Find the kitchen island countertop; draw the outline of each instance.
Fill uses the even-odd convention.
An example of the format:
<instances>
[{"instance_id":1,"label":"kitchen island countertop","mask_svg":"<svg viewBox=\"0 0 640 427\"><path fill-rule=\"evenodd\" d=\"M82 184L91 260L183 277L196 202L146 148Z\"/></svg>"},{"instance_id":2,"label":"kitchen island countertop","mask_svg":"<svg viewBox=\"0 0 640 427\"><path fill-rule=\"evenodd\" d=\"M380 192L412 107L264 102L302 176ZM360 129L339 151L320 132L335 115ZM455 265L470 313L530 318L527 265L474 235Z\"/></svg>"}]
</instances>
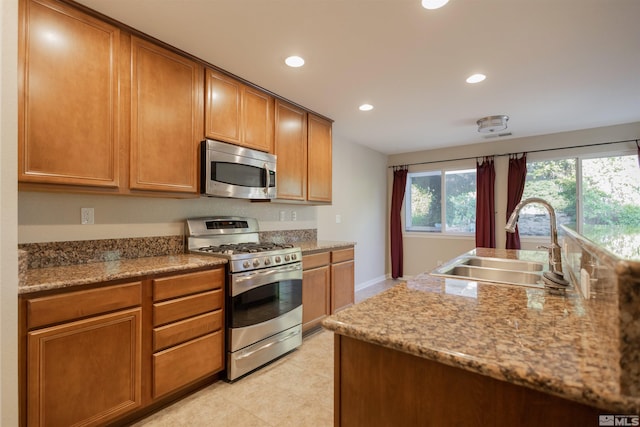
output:
<instances>
[{"instance_id":1,"label":"kitchen island countertop","mask_svg":"<svg viewBox=\"0 0 640 427\"><path fill-rule=\"evenodd\" d=\"M210 266L214 266L228 263L225 259L207 256L202 256L190 254L171 255L128 259L44 268L28 269L18 289L18 294L24 294L41 291L72 287L140 276L154 274L177 272Z\"/></svg>"},{"instance_id":2,"label":"kitchen island countertop","mask_svg":"<svg viewBox=\"0 0 640 427\"><path fill-rule=\"evenodd\" d=\"M417 356L610 411L632 414L640 414L640 398L621 394L619 355L615 350L615 339L602 322L608 308L586 299L572 289L564 296L553 295L542 289L503 285L444 278L424 273L410 280L325 319L322 325L335 333ZM499 250L477 248L473 252L480 256L539 260L540 251Z\"/></svg>"}]
</instances>

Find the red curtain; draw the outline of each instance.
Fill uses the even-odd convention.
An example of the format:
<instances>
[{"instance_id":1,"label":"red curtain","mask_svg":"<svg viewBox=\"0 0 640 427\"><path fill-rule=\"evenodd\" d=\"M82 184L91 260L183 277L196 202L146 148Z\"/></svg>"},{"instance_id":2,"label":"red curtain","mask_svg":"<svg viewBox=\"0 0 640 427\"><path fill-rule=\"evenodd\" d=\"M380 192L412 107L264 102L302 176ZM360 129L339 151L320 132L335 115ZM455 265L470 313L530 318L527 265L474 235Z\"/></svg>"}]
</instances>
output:
<instances>
[{"instance_id":1,"label":"red curtain","mask_svg":"<svg viewBox=\"0 0 640 427\"><path fill-rule=\"evenodd\" d=\"M527 171L526 162L526 153L523 153L522 157L518 159L517 155L510 155L509 161L508 178L507 213L506 218L508 220L515 207L521 200L524 190ZM521 249L518 227L516 225L516 229L515 233L506 232L506 249Z\"/></svg>"},{"instance_id":2,"label":"red curtain","mask_svg":"<svg viewBox=\"0 0 640 427\"><path fill-rule=\"evenodd\" d=\"M402 277L403 273L403 248L402 233L401 212L405 191L408 171L406 166L394 167L394 174L392 196L390 222L390 235L391 257L392 278Z\"/></svg>"},{"instance_id":3,"label":"red curtain","mask_svg":"<svg viewBox=\"0 0 640 427\"><path fill-rule=\"evenodd\" d=\"M495 206L495 178L494 157L484 157L483 163L477 162L477 184L476 207L476 247L496 248L495 235L495 216L494 212Z\"/></svg>"}]
</instances>

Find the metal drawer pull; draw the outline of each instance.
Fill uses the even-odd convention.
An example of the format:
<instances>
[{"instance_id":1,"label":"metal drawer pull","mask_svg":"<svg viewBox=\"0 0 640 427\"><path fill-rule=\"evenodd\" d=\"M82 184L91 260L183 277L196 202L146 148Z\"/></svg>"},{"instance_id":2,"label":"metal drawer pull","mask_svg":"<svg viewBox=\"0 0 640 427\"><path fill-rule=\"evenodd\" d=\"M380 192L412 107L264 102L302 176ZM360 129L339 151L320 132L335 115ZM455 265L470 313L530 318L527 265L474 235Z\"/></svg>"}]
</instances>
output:
<instances>
[{"instance_id":1,"label":"metal drawer pull","mask_svg":"<svg viewBox=\"0 0 640 427\"><path fill-rule=\"evenodd\" d=\"M274 341L273 341L264 345L259 348L249 352L237 357L236 360L240 360L249 357L258 352L266 349L276 344L278 344L287 340L297 335L298 335L298 331L294 331L283 337L278 340Z\"/></svg>"}]
</instances>

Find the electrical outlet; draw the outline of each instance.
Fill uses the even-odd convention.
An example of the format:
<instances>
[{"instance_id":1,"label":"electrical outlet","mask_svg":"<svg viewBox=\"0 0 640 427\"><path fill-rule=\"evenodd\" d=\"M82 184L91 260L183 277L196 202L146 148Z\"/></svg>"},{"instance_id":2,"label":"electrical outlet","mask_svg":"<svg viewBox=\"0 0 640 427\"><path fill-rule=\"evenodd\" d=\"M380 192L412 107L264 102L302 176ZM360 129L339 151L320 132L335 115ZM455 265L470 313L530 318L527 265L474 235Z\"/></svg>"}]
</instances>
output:
<instances>
[{"instance_id":1,"label":"electrical outlet","mask_svg":"<svg viewBox=\"0 0 640 427\"><path fill-rule=\"evenodd\" d=\"M297 213L295 210L291 212L291 220L293 221L297 221Z\"/></svg>"},{"instance_id":2,"label":"electrical outlet","mask_svg":"<svg viewBox=\"0 0 640 427\"><path fill-rule=\"evenodd\" d=\"M337 223L341 223L341 216L342 215L338 214L335 217L335 222Z\"/></svg>"},{"instance_id":3,"label":"electrical outlet","mask_svg":"<svg viewBox=\"0 0 640 427\"><path fill-rule=\"evenodd\" d=\"M286 217L286 214L284 210L280 210L282 211L279 211L279 221L285 221Z\"/></svg>"},{"instance_id":4,"label":"electrical outlet","mask_svg":"<svg viewBox=\"0 0 640 427\"><path fill-rule=\"evenodd\" d=\"M81 208L81 224L83 225L87 225L94 224L94 208Z\"/></svg>"}]
</instances>

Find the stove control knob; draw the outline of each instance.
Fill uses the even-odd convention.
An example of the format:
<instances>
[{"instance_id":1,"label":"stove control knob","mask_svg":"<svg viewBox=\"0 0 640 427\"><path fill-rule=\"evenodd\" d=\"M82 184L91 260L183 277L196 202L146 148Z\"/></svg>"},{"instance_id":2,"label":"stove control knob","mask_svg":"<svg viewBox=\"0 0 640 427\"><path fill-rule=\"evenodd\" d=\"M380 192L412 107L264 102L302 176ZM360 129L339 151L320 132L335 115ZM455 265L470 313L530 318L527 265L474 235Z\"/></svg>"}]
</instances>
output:
<instances>
[{"instance_id":1,"label":"stove control knob","mask_svg":"<svg viewBox=\"0 0 640 427\"><path fill-rule=\"evenodd\" d=\"M271 264L271 260L270 258L266 258L264 261L265 266L267 266Z\"/></svg>"},{"instance_id":2,"label":"stove control knob","mask_svg":"<svg viewBox=\"0 0 640 427\"><path fill-rule=\"evenodd\" d=\"M290 255L285 255L285 261L290 261L291 257L290 259Z\"/></svg>"},{"instance_id":3,"label":"stove control knob","mask_svg":"<svg viewBox=\"0 0 640 427\"><path fill-rule=\"evenodd\" d=\"M256 267L258 267L260 265L260 261L259 259L255 259L253 262L253 266Z\"/></svg>"},{"instance_id":4,"label":"stove control knob","mask_svg":"<svg viewBox=\"0 0 640 427\"><path fill-rule=\"evenodd\" d=\"M244 261L243 263L243 267L245 268L249 268L250 266L250 262L248 261Z\"/></svg>"},{"instance_id":5,"label":"stove control knob","mask_svg":"<svg viewBox=\"0 0 640 427\"><path fill-rule=\"evenodd\" d=\"M291 257L292 260L296 260L297 259L297 255L296 254L292 254Z\"/></svg>"},{"instance_id":6,"label":"stove control knob","mask_svg":"<svg viewBox=\"0 0 640 427\"><path fill-rule=\"evenodd\" d=\"M275 262L278 263L280 263L282 261L280 256L276 256L275 258Z\"/></svg>"}]
</instances>

